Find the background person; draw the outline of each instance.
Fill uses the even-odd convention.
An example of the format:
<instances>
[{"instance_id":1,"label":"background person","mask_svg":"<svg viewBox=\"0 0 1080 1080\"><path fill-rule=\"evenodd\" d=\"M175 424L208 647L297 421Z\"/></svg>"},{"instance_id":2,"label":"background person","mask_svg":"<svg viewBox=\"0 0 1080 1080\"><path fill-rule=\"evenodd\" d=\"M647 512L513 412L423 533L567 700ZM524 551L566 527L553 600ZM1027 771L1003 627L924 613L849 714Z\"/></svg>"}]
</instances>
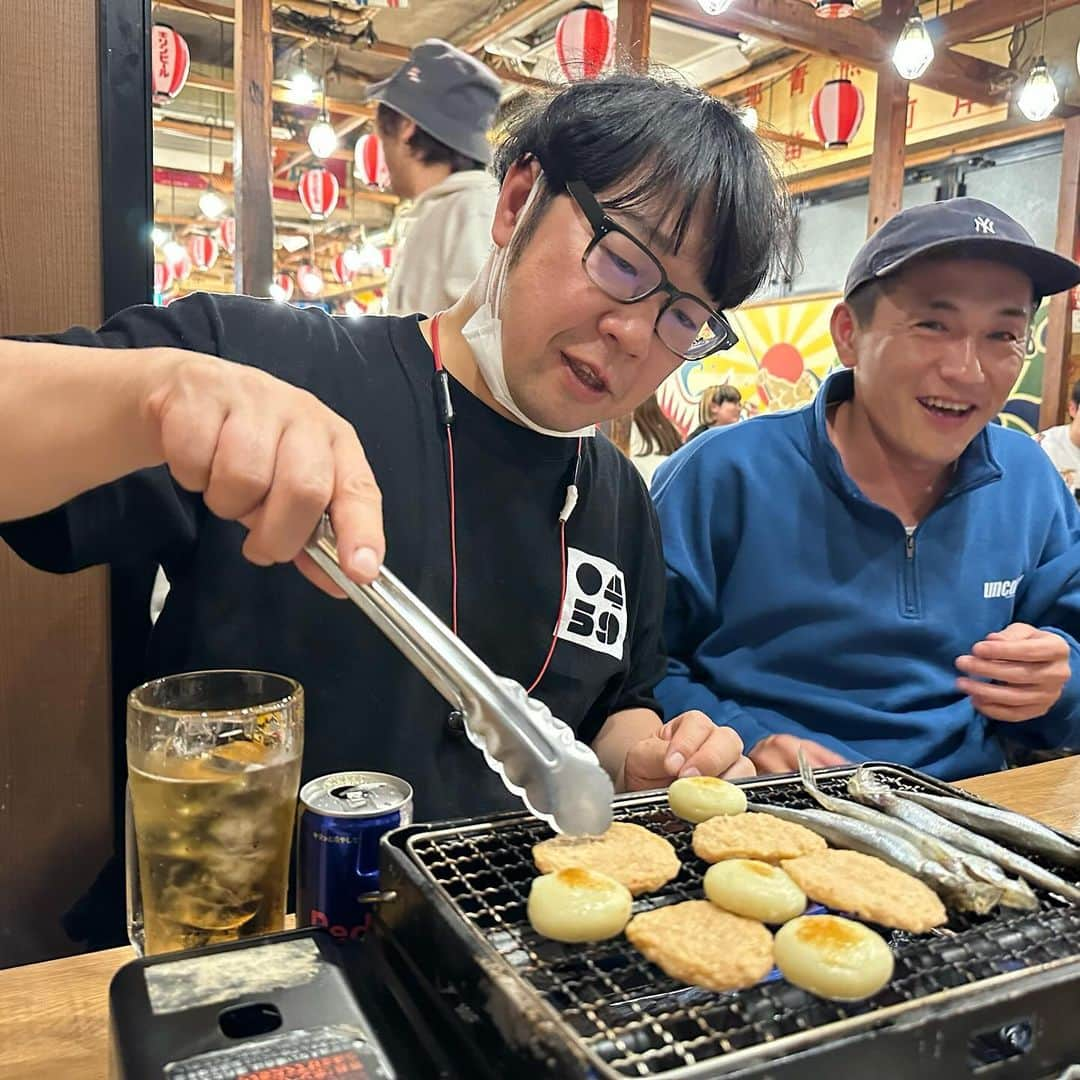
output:
<instances>
[{"instance_id":1,"label":"background person","mask_svg":"<svg viewBox=\"0 0 1080 1080\"><path fill-rule=\"evenodd\" d=\"M387 313L401 315L419 312L432 315L453 305L466 291L482 267L492 247L491 228L499 187L487 170L493 153L487 136L500 101L501 81L478 60L444 41L430 39L414 47L408 60L389 78L370 87L367 97L378 102L375 126L383 148L392 191L413 203L398 218L400 236L387 293Z\"/></svg>"},{"instance_id":2,"label":"background person","mask_svg":"<svg viewBox=\"0 0 1080 1080\"><path fill-rule=\"evenodd\" d=\"M741 419L742 400L740 392L729 384L723 384L708 388L702 398L700 409L700 423L687 438L688 442L713 427L725 427L736 423Z\"/></svg>"},{"instance_id":3,"label":"background person","mask_svg":"<svg viewBox=\"0 0 1080 1080\"><path fill-rule=\"evenodd\" d=\"M1049 428L1036 435L1036 440L1043 448L1069 488L1074 494L1080 487L1080 408L1080 379L1073 385L1068 406L1069 423Z\"/></svg>"},{"instance_id":4,"label":"background person","mask_svg":"<svg viewBox=\"0 0 1080 1080\"><path fill-rule=\"evenodd\" d=\"M678 430L662 410L654 393L638 406L633 413L630 436L630 458L648 487L651 482L655 470L665 459L683 445L683 440Z\"/></svg>"}]
</instances>

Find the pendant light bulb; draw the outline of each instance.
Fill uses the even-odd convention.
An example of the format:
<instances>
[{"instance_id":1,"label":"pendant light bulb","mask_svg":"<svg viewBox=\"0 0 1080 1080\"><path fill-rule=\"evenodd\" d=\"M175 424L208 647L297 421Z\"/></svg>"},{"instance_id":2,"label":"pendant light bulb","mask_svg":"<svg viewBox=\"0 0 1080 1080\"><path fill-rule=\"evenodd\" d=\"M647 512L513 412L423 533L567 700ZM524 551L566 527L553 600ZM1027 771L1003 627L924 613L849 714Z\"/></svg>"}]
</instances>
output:
<instances>
[{"instance_id":1,"label":"pendant light bulb","mask_svg":"<svg viewBox=\"0 0 1080 1080\"><path fill-rule=\"evenodd\" d=\"M934 58L935 52L932 40L923 19L916 9L901 30L894 48L892 59L896 71L906 80L916 79L923 75Z\"/></svg>"},{"instance_id":2,"label":"pendant light bulb","mask_svg":"<svg viewBox=\"0 0 1080 1080\"><path fill-rule=\"evenodd\" d=\"M186 252L185 247L174 239L167 241L163 247L163 255L166 261L170 265L176 265L184 259Z\"/></svg>"},{"instance_id":3,"label":"pendant light bulb","mask_svg":"<svg viewBox=\"0 0 1080 1080\"><path fill-rule=\"evenodd\" d=\"M160 248L169 240L169 234L165 230L155 226L151 231L151 240L155 248Z\"/></svg>"},{"instance_id":4,"label":"pendant light bulb","mask_svg":"<svg viewBox=\"0 0 1080 1080\"><path fill-rule=\"evenodd\" d=\"M363 315L364 311L360 304L355 299L351 298L344 304L344 312L348 317L356 318Z\"/></svg>"},{"instance_id":5,"label":"pendant light bulb","mask_svg":"<svg viewBox=\"0 0 1080 1080\"><path fill-rule=\"evenodd\" d=\"M1038 122L1047 119L1058 105L1060 100L1059 93L1046 64L1044 56L1040 55L1032 66L1017 99L1017 106L1026 118L1034 122Z\"/></svg>"},{"instance_id":6,"label":"pendant light bulb","mask_svg":"<svg viewBox=\"0 0 1080 1080\"><path fill-rule=\"evenodd\" d=\"M706 15L717 16L726 11L733 0L697 0L700 7Z\"/></svg>"},{"instance_id":7,"label":"pendant light bulb","mask_svg":"<svg viewBox=\"0 0 1080 1080\"><path fill-rule=\"evenodd\" d=\"M306 105L315 102L319 89L318 82L310 73L305 66L301 66L292 77L289 82L289 90L292 100L297 104Z\"/></svg>"},{"instance_id":8,"label":"pendant light bulb","mask_svg":"<svg viewBox=\"0 0 1080 1080\"><path fill-rule=\"evenodd\" d=\"M745 106L738 111L739 119L746 128L752 132L756 132L759 122L759 115L756 109L752 106Z\"/></svg>"},{"instance_id":9,"label":"pendant light bulb","mask_svg":"<svg viewBox=\"0 0 1080 1080\"><path fill-rule=\"evenodd\" d=\"M338 137L324 112L310 130L308 138L308 144L313 154L320 159L324 159L330 157L338 147Z\"/></svg>"},{"instance_id":10,"label":"pendant light bulb","mask_svg":"<svg viewBox=\"0 0 1080 1080\"><path fill-rule=\"evenodd\" d=\"M287 291L275 280L270 284L268 289L269 295L272 299L278 302L286 302L288 299Z\"/></svg>"},{"instance_id":11,"label":"pendant light bulb","mask_svg":"<svg viewBox=\"0 0 1080 1080\"><path fill-rule=\"evenodd\" d=\"M223 216L227 207L225 202L214 190L207 190L200 198L198 204L201 214L207 218L215 220Z\"/></svg>"}]
</instances>

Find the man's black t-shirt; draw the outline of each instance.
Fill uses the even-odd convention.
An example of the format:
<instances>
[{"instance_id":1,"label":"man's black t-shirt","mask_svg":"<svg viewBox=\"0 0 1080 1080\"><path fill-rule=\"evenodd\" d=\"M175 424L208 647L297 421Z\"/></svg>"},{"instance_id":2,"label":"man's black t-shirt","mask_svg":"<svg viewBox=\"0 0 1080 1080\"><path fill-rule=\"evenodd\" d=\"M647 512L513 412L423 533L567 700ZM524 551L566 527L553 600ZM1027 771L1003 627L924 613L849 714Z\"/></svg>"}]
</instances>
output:
<instances>
[{"instance_id":1,"label":"man's black t-shirt","mask_svg":"<svg viewBox=\"0 0 1080 1080\"><path fill-rule=\"evenodd\" d=\"M173 586L150 641L148 676L223 666L273 670L299 679L306 691L305 778L347 768L397 773L413 784L420 819L484 813L516 804L463 735L449 728L445 703L352 604L326 597L290 566L259 569L242 558L243 528L212 516L198 496L184 492L160 466L93 490L52 512L0 528L0 533L23 558L42 569L67 572L97 563L157 559ZM139 307L122 312L95 333L80 328L47 339L68 344L113 347L179 346L251 364L311 392L355 426L383 494L388 566L441 617L449 622L451 582L446 445L432 390L433 359L414 319L368 317L355 321L245 297L197 294L162 309ZM506 420L452 380L457 496L460 636L496 671L529 686L542 666L555 626L561 583L558 516L573 469L577 440L546 437ZM658 529L650 501L632 465L600 436L584 440L577 506L567 525L568 581L559 637L549 668L535 693L586 742L594 738L608 715L631 706L659 709L651 694L663 671L660 638L664 583Z\"/></svg>"}]
</instances>

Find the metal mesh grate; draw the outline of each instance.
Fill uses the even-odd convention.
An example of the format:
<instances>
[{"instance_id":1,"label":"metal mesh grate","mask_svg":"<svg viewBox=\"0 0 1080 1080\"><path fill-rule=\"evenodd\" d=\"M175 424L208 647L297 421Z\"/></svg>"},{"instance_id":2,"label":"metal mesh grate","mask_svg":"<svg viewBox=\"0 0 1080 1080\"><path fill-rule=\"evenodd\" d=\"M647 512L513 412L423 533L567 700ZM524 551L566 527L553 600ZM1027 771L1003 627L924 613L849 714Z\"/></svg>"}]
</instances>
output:
<instances>
[{"instance_id":1,"label":"metal mesh grate","mask_svg":"<svg viewBox=\"0 0 1080 1080\"><path fill-rule=\"evenodd\" d=\"M763 981L743 991L720 993L684 986L647 961L622 936L600 944L568 946L543 938L527 923L526 904L530 885L537 872L531 860L530 846L551 834L543 824L527 818L455 832L419 833L408 841L414 857L442 887L456 906L524 981L537 991L562 1017L592 1051L618 1073L628 1076L654 1076L751 1046L1061 958L1080 955L1080 912L1038 890L1041 909L1033 914L999 910L983 917L952 913L947 927L919 936L881 928L895 954L895 974L888 986L871 999L853 1003L828 1002L785 982L775 971ZM707 865L690 849L693 826L673 816L663 798L616 808L616 819L639 824L671 841L684 865L678 877L658 891L635 899L634 913L703 895L702 877ZM796 782L787 780L753 784L751 798L758 803L803 807L812 803ZM844 777L822 778L821 787L831 794L844 794ZM1066 880L1077 882L1080 876L1032 855ZM881 772L894 786L914 786L914 778Z\"/></svg>"}]
</instances>

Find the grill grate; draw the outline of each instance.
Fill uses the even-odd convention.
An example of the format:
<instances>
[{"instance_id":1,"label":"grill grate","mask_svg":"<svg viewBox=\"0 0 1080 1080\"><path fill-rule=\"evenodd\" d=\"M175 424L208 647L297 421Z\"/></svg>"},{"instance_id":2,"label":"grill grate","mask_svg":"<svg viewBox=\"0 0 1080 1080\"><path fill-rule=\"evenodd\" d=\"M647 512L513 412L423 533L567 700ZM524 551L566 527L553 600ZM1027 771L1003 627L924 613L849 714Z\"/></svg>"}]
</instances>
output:
<instances>
[{"instance_id":1,"label":"grill grate","mask_svg":"<svg viewBox=\"0 0 1080 1080\"><path fill-rule=\"evenodd\" d=\"M527 921L526 906L530 883L537 873L531 859L530 846L551 834L543 824L527 818L449 832L418 833L408 841L412 855L443 889L455 906L527 984L549 1003L595 1055L624 1076L653 1076L762 1043L1080 953L1080 912L1038 890L1041 910L1031 913L1000 911L982 917L952 912L948 926L925 936L880 928L896 955L894 978L877 996L861 1002L828 1002L785 982L776 972L750 989L722 994L683 985L644 959L622 936L600 944L567 946L538 936ZM674 816L661 796L616 807L616 819L639 824L671 841L684 865L678 877L656 892L635 899L634 912L703 896L702 876L707 866L691 849L692 826ZM752 783L753 802L802 808L813 804L795 780ZM879 775L897 787L916 787L916 777L882 770ZM845 776L820 778L821 787L831 794L845 794ZM1036 856L1030 856L1071 882L1079 882L1080 876Z\"/></svg>"}]
</instances>

